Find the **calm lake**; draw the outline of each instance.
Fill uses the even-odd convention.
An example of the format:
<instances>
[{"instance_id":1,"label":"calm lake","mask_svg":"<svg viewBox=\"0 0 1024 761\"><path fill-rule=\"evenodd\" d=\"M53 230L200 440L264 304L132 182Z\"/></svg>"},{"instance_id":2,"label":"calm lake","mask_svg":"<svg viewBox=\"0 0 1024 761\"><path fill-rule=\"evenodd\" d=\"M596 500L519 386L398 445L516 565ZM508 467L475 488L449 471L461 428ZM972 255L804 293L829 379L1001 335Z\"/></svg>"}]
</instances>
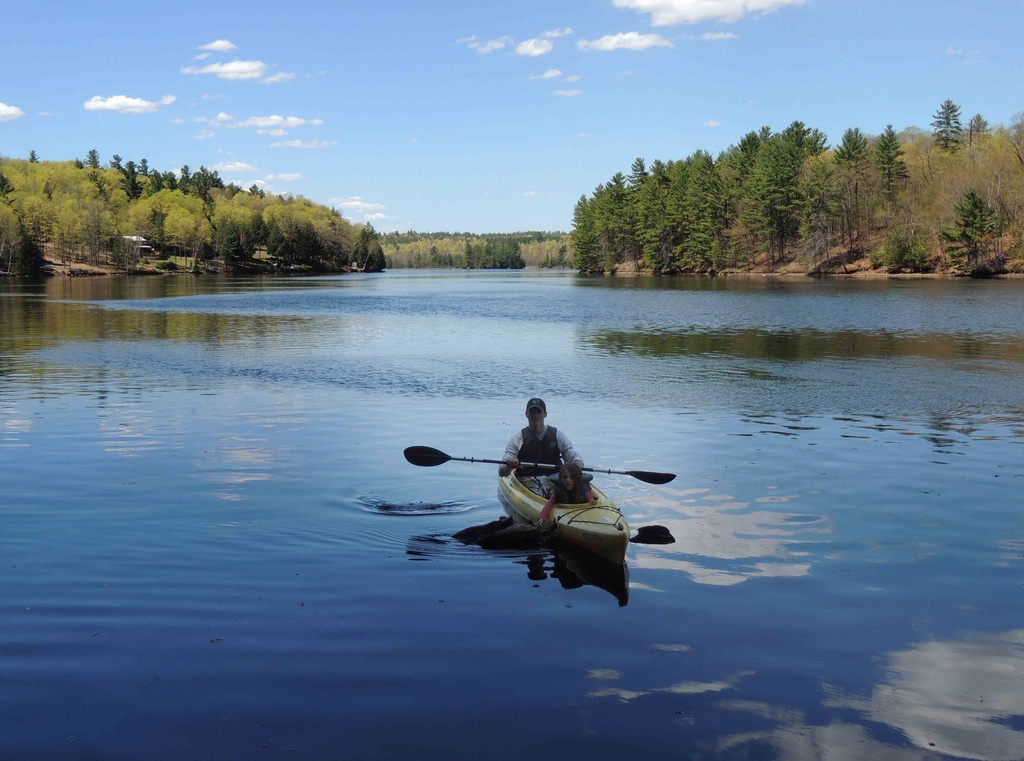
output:
<instances>
[{"instance_id":1,"label":"calm lake","mask_svg":"<svg viewBox=\"0 0 1024 761\"><path fill-rule=\"evenodd\" d=\"M564 272L404 272L307 279L83 278L0 284L0 759L621 759L1024 759L1024 282L587 278ZM531 395L546 399L550 423L565 431L591 467L672 471L678 479L659 487L620 475L596 477L633 525L668 526L674 545L631 545L625 570L545 551L490 551L456 542L452 533L502 516L494 465L456 462L427 470L405 462L403 448L427 444L459 457L499 458Z\"/></svg>"}]
</instances>

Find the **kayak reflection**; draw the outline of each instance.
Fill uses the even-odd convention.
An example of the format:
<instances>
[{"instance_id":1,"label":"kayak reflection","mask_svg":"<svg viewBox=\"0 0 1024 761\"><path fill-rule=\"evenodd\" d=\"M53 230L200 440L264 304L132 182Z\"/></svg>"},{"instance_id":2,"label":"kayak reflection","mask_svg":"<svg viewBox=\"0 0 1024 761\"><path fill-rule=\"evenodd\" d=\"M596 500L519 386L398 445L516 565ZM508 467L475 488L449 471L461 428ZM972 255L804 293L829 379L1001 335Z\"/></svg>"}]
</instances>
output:
<instances>
[{"instance_id":1,"label":"kayak reflection","mask_svg":"<svg viewBox=\"0 0 1024 761\"><path fill-rule=\"evenodd\" d=\"M614 563L600 556L571 544L562 542L551 548L549 553L529 555L525 560L516 561L526 565L528 578L534 581L557 580L563 589L576 589L585 586L593 586L603 590L614 596L621 608L628 604L629 591L628 566L624 563Z\"/></svg>"}]
</instances>

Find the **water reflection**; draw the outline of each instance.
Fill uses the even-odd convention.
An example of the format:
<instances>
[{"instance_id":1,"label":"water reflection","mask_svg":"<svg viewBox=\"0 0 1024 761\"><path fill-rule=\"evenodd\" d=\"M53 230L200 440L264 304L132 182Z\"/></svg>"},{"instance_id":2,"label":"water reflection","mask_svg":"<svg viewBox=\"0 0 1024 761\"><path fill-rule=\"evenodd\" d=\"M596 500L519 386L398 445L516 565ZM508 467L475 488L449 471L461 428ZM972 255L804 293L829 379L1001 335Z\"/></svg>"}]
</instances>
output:
<instances>
[{"instance_id":1,"label":"water reflection","mask_svg":"<svg viewBox=\"0 0 1024 761\"><path fill-rule=\"evenodd\" d=\"M887 656L887 680L865 697L844 695L838 690L824 702L829 707L854 709L861 713L865 720L883 723L900 730L915 746L958 757L987 760L1019 760L1024 756L1024 634L1024 629L994 635L978 635L963 639L925 642Z\"/></svg>"},{"instance_id":2,"label":"water reflection","mask_svg":"<svg viewBox=\"0 0 1024 761\"><path fill-rule=\"evenodd\" d=\"M527 567L527 577L533 581L543 581L548 578L557 580L562 589L575 589L585 586L594 586L611 594L617 601L620 607L626 607L629 599L629 573L627 564L616 564L566 543L561 543L548 554L532 554L524 561Z\"/></svg>"},{"instance_id":3,"label":"water reflection","mask_svg":"<svg viewBox=\"0 0 1024 761\"><path fill-rule=\"evenodd\" d=\"M673 545L649 545L632 561L635 567L685 572L696 584L733 585L758 577L799 577L809 574L813 556L808 545L834 532L833 520L821 515L752 508L750 502L736 500L732 495L707 488L679 489L665 487L645 499L642 507L657 517L657 522L666 526L677 540ZM813 490L800 494L769 494L755 499L756 503L785 504L798 499L818 495ZM677 518L665 517L674 513L683 517Z\"/></svg>"},{"instance_id":4,"label":"water reflection","mask_svg":"<svg viewBox=\"0 0 1024 761\"><path fill-rule=\"evenodd\" d=\"M587 693L587 697L593 698L614 697L623 702L629 702L639 698L658 693L665 693L675 695L689 695L712 694L736 689L744 678L750 676L755 672L749 671L743 671L721 679L707 682L693 681L684 681L665 686L636 690L614 687L603 687L591 690ZM608 673L608 670L596 670L597 673ZM595 671L589 672L592 676ZM607 675L601 678L608 679Z\"/></svg>"},{"instance_id":5,"label":"water reflection","mask_svg":"<svg viewBox=\"0 0 1024 761\"><path fill-rule=\"evenodd\" d=\"M811 328L778 332L761 329L738 329L708 330L694 326L682 331L593 331L581 335L581 344L610 353L628 353L660 357L714 354L751 359L802 361L826 358L867 359L914 357L942 360L980 360L1018 364L1024 361L1024 345L1019 336L988 335L971 332L917 334L882 331L874 332L849 330L832 332ZM1002 366L992 365L988 369L1008 375L1015 371L1013 365Z\"/></svg>"},{"instance_id":6,"label":"water reflection","mask_svg":"<svg viewBox=\"0 0 1024 761\"><path fill-rule=\"evenodd\" d=\"M1017 284L984 291L998 306L979 300L978 290L950 284L883 287L876 284L714 283L645 280L628 285L595 286L570 276L437 276L342 279L64 278L38 286L0 283L0 394L27 393L38 399L68 393L112 394L128 389L150 391L183 386L192 390L234 381L376 388L393 394L488 398L537 383L532 364L517 362L506 341L508 323L515 320L535 362L547 366L549 386L577 399L631 398L637 404L672 404L681 408L746 407L771 399L774 411L882 411L887 417L932 415L938 446L952 446L953 431L980 438L991 425L1022 425L1024 408L1016 378L1024 358ZM539 288L546 290L530 320L522 320L521 303Z\"/></svg>"},{"instance_id":7,"label":"water reflection","mask_svg":"<svg viewBox=\"0 0 1024 761\"><path fill-rule=\"evenodd\" d=\"M838 688L826 686L823 707L841 712L856 711L864 725L838 720L825 724L812 723L804 711L747 700L724 701L717 707L776 724L775 728L735 733L719 739L718 752L747 750L762 744L771 747L781 761L827 758L917 759L934 757L935 752L949 757L987 761L1020 761L1024 753L1024 629L993 635L975 635L959 640L940 640L924 642L886 656L886 679L865 695L848 695ZM885 743L885 732L870 727L880 724L900 734ZM905 742L915 747L900 747Z\"/></svg>"},{"instance_id":8,"label":"water reflection","mask_svg":"<svg viewBox=\"0 0 1024 761\"><path fill-rule=\"evenodd\" d=\"M555 581L562 590L574 590L586 587L596 587L613 596L621 608L629 602L629 570L626 564L617 564L567 543L560 543L556 546L529 550L503 550L483 549L475 545L454 540L450 534L438 533L411 537L406 548L406 554L418 561L442 558L458 553L509 559L515 564L524 567L524 578L542 588L550 588Z\"/></svg>"}]
</instances>

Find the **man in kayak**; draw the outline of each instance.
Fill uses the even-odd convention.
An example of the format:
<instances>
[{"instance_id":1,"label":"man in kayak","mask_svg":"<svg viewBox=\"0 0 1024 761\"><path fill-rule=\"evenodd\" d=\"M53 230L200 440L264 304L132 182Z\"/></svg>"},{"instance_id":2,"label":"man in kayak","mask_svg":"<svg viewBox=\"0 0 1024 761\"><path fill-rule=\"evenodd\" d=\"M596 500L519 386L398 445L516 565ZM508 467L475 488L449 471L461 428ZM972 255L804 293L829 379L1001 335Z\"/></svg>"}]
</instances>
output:
<instances>
[{"instance_id":1,"label":"man in kayak","mask_svg":"<svg viewBox=\"0 0 1024 761\"><path fill-rule=\"evenodd\" d=\"M564 463L576 462L582 469L584 462L564 433L545 423L547 414L545 402L539 398L530 398L526 407L527 426L512 436L507 444L503 458L503 463L499 468L499 475L506 476L514 470L523 483L544 496L548 496L547 479L533 477L551 475L556 469L540 469L521 465L521 463L542 463L560 466Z\"/></svg>"}]
</instances>

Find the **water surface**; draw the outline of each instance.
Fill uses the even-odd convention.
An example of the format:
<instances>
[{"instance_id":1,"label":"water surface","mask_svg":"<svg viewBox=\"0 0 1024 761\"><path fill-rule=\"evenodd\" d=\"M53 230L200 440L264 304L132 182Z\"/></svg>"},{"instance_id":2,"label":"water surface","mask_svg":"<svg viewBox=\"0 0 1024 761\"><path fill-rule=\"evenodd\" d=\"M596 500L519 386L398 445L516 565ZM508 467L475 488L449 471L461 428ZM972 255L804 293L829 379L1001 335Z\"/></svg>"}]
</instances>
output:
<instances>
[{"instance_id":1,"label":"water surface","mask_svg":"<svg viewBox=\"0 0 1024 761\"><path fill-rule=\"evenodd\" d=\"M1024 526L1019 497L1024 479L1024 282L873 282L585 278L567 273L404 273L305 279L107 278L0 283L0 686L0 758L27 758L557 758L563 755L794 759L823 757L1021 759L1024 755ZM500 516L493 466L454 462L427 470L404 462L402 448L423 443L463 457L497 458L534 394L547 399L551 423L567 431L591 466L676 472L677 481L657 487L624 477L598 477L634 525L664 524L678 540L670 546L631 545L625 575L548 552L489 552L454 542L451 533Z\"/></svg>"}]
</instances>

